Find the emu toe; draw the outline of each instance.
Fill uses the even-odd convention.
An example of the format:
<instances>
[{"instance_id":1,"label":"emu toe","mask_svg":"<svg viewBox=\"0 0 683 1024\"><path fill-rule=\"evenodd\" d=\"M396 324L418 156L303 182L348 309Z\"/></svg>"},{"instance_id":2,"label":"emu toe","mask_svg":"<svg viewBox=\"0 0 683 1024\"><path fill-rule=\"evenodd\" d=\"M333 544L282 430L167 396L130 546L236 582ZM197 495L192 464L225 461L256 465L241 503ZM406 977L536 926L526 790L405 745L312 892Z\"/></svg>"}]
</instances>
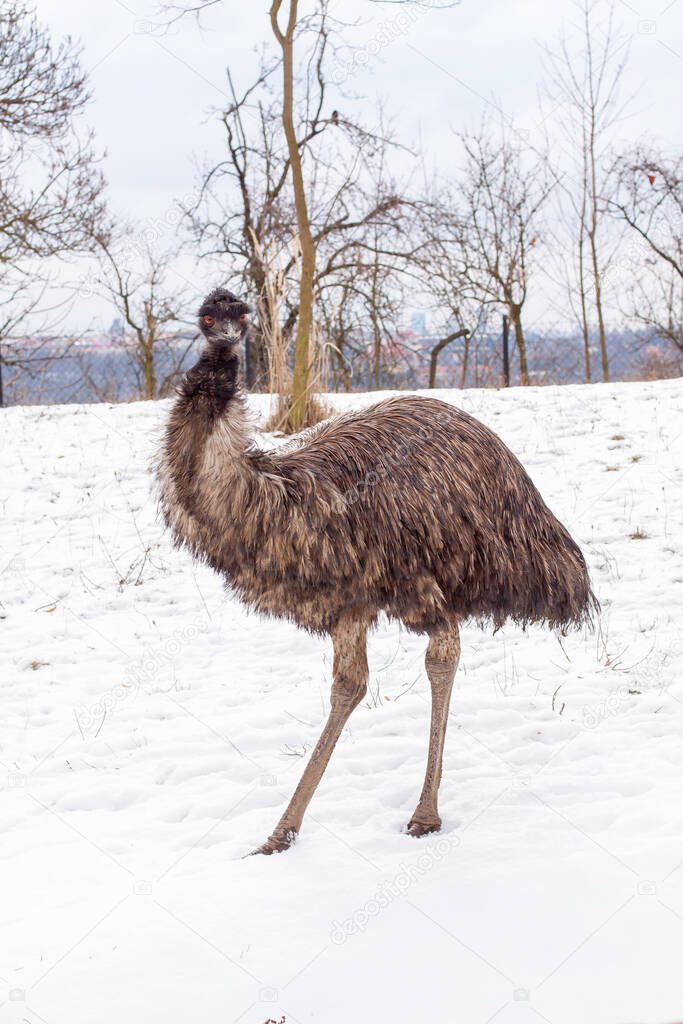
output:
<instances>
[{"instance_id":1,"label":"emu toe","mask_svg":"<svg viewBox=\"0 0 683 1024\"><path fill-rule=\"evenodd\" d=\"M253 855L260 854L268 855L283 852L291 847L297 839L297 833L291 829L281 833L275 833L268 838L260 847L253 851Z\"/></svg>"},{"instance_id":2,"label":"emu toe","mask_svg":"<svg viewBox=\"0 0 683 1024\"><path fill-rule=\"evenodd\" d=\"M441 820L438 818L432 821L419 821L413 818L408 824L406 830L408 834L414 837L418 837L440 831L442 825Z\"/></svg>"}]
</instances>

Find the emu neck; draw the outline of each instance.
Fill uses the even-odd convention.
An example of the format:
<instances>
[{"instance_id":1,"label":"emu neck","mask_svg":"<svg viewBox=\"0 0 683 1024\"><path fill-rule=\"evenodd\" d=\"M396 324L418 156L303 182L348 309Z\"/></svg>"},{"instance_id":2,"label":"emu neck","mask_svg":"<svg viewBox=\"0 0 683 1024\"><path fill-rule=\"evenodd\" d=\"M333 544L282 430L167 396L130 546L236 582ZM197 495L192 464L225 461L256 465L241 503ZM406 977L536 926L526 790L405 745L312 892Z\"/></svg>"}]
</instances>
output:
<instances>
[{"instance_id":1,"label":"emu neck","mask_svg":"<svg viewBox=\"0 0 683 1024\"><path fill-rule=\"evenodd\" d=\"M202 355L197 363L187 374L181 387L181 402L187 415L198 420L203 420L210 425L225 414L231 406L240 405L234 401L240 391L238 380L238 358L231 350L224 347L210 346Z\"/></svg>"},{"instance_id":2,"label":"emu neck","mask_svg":"<svg viewBox=\"0 0 683 1024\"><path fill-rule=\"evenodd\" d=\"M237 474L249 472L248 449L250 445L246 416L246 404L238 380L238 358L228 350L209 347L185 377L170 417L162 461L162 496L179 540L192 544L198 540L197 530L201 521L212 518L216 510L213 506L225 500L226 489L230 493L229 480Z\"/></svg>"}]
</instances>

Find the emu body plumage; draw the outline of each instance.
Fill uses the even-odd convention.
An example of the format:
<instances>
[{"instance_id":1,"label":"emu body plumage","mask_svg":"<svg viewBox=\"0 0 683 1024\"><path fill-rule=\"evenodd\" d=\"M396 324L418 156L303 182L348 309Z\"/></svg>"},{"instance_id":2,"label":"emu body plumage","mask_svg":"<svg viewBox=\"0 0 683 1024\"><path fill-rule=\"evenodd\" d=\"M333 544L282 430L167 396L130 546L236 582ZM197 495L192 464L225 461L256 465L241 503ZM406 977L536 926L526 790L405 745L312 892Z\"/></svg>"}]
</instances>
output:
<instances>
[{"instance_id":1,"label":"emu body plumage","mask_svg":"<svg viewBox=\"0 0 683 1024\"><path fill-rule=\"evenodd\" d=\"M196 366L186 374L170 416L158 468L162 510L175 540L218 571L242 600L259 612L288 619L313 632L331 634L335 643L335 679L351 680L354 694L367 674L364 652L365 635L381 611L403 622L409 629L431 635L427 666L435 697L435 678L452 678L456 661L457 623L471 617L500 625L509 618L520 623L545 622L556 628L577 625L590 618L594 602L582 553L562 524L553 516L518 460L492 431L463 411L429 397L399 396L328 421L294 443L275 450L260 451L251 440L244 394L238 381L238 360L234 351L246 307L229 293L218 291L206 300L200 322L209 344ZM444 713L440 747L436 743L430 792L421 799L422 819L437 822L436 797L445 722ZM301 823L299 811L285 816L269 842L274 850L288 845ZM228 324L220 337L214 337L216 324ZM331 750L322 759L321 775Z\"/></svg>"},{"instance_id":2,"label":"emu body plumage","mask_svg":"<svg viewBox=\"0 0 683 1024\"><path fill-rule=\"evenodd\" d=\"M237 387L223 411L197 415L197 398L184 394L173 409L162 461L162 503L175 539L224 575L239 597L258 611L287 618L308 629L324 633L347 614L360 611L373 621L381 610L415 630L433 632L455 619L474 617L500 624L508 617L522 623L542 620L559 627L579 624L590 610L590 592L584 557L564 527L553 516L518 460L489 429L462 411L434 399L415 396L395 397L323 424L295 446L267 452L257 450L248 436L244 398Z\"/></svg>"}]
</instances>

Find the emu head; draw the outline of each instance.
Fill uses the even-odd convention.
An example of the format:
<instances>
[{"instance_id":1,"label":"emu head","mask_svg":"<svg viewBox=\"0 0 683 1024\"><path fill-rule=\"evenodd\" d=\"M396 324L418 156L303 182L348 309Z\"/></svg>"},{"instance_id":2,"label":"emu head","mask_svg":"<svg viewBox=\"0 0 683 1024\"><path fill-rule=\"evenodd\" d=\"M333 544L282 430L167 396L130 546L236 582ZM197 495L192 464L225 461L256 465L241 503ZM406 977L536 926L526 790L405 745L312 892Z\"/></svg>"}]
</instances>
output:
<instances>
[{"instance_id":1,"label":"emu head","mask_svg":"<svg viewBox=\"0 0 683 1024\"><path fill-rule=\"evenodd\" d=\"M222 288L217 288L207 296L201 306L198 313L200 330L209 344L234 346L238 344L246 332L248 327L247 319L250 308L234 294Z\"/></svg>"}]
</instances>

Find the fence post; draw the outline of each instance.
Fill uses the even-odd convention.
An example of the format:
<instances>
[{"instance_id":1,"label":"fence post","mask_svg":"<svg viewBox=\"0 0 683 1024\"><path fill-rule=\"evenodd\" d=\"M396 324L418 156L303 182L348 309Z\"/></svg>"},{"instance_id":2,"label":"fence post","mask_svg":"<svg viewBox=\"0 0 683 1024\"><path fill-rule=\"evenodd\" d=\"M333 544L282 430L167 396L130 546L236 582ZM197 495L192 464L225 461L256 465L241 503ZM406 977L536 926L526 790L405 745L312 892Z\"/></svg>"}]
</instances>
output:
<instances>
[{"instance_id":1,"label":"fence post","mask_svg":"<svg viewBox=\"0 0 683 1024\"><path fill-rule=\"evenodd\" d=\"M503 314L502 323L503 357L503 368L504 386L509 388L510 384L509 348L509 318L507 314Z\"/></svg>"}]
</instances>

